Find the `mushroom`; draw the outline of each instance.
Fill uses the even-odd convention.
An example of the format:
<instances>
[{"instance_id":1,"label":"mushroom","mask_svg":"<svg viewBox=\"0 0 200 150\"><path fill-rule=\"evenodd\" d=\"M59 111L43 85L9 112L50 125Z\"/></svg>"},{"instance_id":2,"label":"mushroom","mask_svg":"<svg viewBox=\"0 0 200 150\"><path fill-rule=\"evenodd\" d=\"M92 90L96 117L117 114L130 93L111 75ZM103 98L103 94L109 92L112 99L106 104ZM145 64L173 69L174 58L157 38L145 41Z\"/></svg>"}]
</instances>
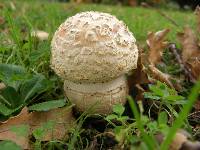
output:
<instances>
[{"instance_id":1,"label":"mushroom","mask_svg":"<svg viewBox=\"0 0 200 150\"><path fill-rule=\"evenodd\" d=\"M84 111L93 106L94 106L94 113L107 114L112 112L112 106L117 103L125 104L126 100L126 96L128 93L128 88L126 74L136 68L137 68L138 50L136 44L136 40L125 24L112 15L105 13L90 11L76 14L76 15L69 18L63 23L60 26L53 36L51 45L52 49L51 66L55 73L61 77L64 81L64 90L66 95L71 102L74 103L79 111Z\"/></svg>"}]
</instances>

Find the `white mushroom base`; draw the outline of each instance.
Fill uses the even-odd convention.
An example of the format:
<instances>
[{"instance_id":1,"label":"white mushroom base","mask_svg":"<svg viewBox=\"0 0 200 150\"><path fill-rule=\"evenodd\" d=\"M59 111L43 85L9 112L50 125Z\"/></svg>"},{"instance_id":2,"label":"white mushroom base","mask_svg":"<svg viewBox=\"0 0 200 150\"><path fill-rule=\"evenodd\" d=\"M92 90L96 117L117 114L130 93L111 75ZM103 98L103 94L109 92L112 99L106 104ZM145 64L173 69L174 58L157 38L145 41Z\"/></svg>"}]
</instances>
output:
<instances>
[{"instance_id":1,"label":"white mushroom base","mask_svg":"<svg viewBox=\"0 0 200 150\"><path fill-rule=\"evenodd\" d=\"M76 83L66 80L65 79L64 86L65 94L70 101L75 104L77 109L82 112L87 110L91 108L92 113L104 114L108 114L112 112L112 109L113 105L118 103L125 104L126 100L126 97L128 93L128 86L127 81L125 76L121 76L116 79L109 82L103 83Z\"/></svg>"}]
</instances>

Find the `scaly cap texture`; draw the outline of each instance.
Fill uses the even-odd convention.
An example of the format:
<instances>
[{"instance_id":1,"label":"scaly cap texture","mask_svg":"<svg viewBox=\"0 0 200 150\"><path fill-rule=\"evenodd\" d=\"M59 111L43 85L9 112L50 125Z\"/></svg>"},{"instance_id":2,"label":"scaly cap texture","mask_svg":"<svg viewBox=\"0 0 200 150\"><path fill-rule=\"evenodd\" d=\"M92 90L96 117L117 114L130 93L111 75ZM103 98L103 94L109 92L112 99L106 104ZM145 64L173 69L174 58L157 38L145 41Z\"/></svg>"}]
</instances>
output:
<instances>
[{"instance_id":1,"label":"scaly cap texture","mask_svg":"<svg viewBox=\"0 0 200 150\"><path fill-rule=\"evenodd\" d=\"M85 83L91 83L106 82L116 78L120 76L137 67L138 51L137 47L135 43L136 41L134 37L126 25L115 17L110 14L90 11L91 12L83 12L69 18L65 22L61 24L57 31L55 33L51 44L52 50L51 66L58 75L65 80L76 82Z\"/></svg>"}]
</instances>

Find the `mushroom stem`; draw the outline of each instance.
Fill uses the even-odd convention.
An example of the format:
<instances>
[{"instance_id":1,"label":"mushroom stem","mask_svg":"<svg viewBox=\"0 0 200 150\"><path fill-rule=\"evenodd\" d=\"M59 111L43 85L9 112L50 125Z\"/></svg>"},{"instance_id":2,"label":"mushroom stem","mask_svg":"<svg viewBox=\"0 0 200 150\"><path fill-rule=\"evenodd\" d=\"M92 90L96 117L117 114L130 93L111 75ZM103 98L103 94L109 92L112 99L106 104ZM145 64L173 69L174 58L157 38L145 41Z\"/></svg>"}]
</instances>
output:
<instances>
[{"instance_id":1,"label":"mushroom stem","mask_svg":"<svg viewBox=\"0 0 200 150\"><path fill-rule=\"evenodd\" d=\"M93 112L104 114L108 114L112 112L112 109L113 105L119 103L124 104L126 101L126 96L128 93L128 88L127 81L125 75L123 75L111 81L104 83L75 83L68 80L65 80L64 85L65 94L71 102L75 104L79 111L84 111L91 107L94 107Z\"/></svg>"}]
</instances>

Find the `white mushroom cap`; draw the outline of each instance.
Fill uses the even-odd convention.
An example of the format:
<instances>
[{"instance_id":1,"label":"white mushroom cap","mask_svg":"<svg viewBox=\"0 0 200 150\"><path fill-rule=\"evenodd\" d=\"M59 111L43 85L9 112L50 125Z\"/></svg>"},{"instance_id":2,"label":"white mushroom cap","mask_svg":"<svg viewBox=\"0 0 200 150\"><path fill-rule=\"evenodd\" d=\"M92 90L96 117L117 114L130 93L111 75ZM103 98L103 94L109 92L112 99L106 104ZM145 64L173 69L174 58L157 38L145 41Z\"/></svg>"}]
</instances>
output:
<instances>
[{"instance_id":1,"label":"white mushroom cap","mask_svg":"<svg viewBox=\"0 0 200 150\"><path fill-rule=\"evenodd\" d=\"M97 83L110 81L120 76L137 67L138 51L137 47L135 43L136 41L134 37L125 24L112 15L105 13L96 12L90 11L92 12L85 12L77 14L67 19L64 23L60 25L53 38L52 43L52 56L51 65L55 72L65 80L66 80L78 83Z\"/></svg>"},{"instance_id":2,"label":"white mushroom cap","mask_svg":"<svg viewBox=\"0 0 200 150\"><path fill-rule=\"evenodd\" d=\"M125 75L123 75L114 80L104 83L85 83L83 84L79 83L75 83L68 80L65 80L64 85L64 90L66 95L70 101L75 104L77 109L82 112L88 109L91 109L92 113L108 114L112 112L112 109L113 105L118 103L125 104L126 100L126 97L128 93L128 88L127 81Z\"/></svg>"}]
</instances>

